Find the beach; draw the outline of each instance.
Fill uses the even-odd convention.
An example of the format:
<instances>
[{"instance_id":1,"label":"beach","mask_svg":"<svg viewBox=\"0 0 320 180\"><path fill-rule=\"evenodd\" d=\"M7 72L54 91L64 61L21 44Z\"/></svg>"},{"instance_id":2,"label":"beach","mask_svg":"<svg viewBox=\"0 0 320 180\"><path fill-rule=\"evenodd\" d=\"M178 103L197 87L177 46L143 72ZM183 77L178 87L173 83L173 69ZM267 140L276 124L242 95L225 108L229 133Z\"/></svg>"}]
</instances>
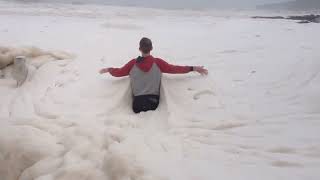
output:
<instances>
[{"instance_id":1,"label":"beach","mask_svg":"<svg viewBox=\"0 0 320 180\"><path fill-rule=\"evenodd\" d=\"M0 180L191 180L209 180L218 179L231 180L266 179L318 180L320 164L320 51L320 23L298 24L293 21L252 19L244 12L231 14L224 12L178 10L90 5L32 4L19 4L0 2L0 45L18 50L24 47L30 52L34 46L46 52L29 58L29 77L21 87L16 87L10 72L10 66L3 70L4 75L0 80ZM183 75L164 74L162 78L160 104L158 110L136 114L132 112L130 82L128 77L119 78L99 74L100 69L106 67L119 67L139 56L138 43L143 36L151 38L154 45L153 56L162 58L172 64L187 65L204 65L209 71L209 76L202 76L193 72Z\"/></svg>"}]
</instances>

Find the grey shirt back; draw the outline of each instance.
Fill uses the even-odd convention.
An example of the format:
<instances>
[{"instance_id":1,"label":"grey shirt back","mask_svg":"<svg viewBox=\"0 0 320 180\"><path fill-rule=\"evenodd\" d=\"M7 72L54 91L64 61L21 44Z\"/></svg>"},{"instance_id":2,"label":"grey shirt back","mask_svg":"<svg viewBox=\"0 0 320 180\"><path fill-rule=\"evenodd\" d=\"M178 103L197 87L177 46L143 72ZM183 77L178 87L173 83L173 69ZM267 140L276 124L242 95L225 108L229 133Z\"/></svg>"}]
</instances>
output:
<instances>
[{"instance_id":1,"label":"grey shirt back","mask_svg":"<svg viewBox=\"0 0 320 180\"><path fill-rule=\"evenodd\" d=\"M131 70L129 74L131 82L131 84L132 92L134 96L147 95L160 95L160 88L162 72L161 71L156 63L153 63L153 64L151 68L147 73L142 70L135 64Z\"/></svg>"}]
</instances>

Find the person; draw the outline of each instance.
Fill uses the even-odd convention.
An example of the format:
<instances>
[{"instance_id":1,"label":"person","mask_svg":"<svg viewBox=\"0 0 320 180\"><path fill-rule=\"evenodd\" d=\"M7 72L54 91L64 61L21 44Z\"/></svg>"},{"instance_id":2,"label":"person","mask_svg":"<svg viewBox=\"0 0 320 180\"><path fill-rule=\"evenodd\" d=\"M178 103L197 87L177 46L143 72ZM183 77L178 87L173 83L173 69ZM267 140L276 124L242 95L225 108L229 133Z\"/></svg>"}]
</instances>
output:
<instances>
[{"instance_id":1,"label":"person","mask_svg":"<svg viewBox=\"0 0 320 180\"><path fill-rule=\"evenodd\" d=\"M207 75L209 71L202 66L185 66L173 65L168 63L162 59L153 57L150 53L153 49L152 42L149 38L144 37L140 41L139 45L139 49L142 55L137 58L133 59L123 66L124 67L118 68L110 67L101 69L100 74L106 73L110 73L112 76L117 77L130 76L130 81L133 99L132 108L135 113L139 113L143 111L156 110L159 104L161 79L162 73L177 74L183 74L188 73L194 71L199 73L202 75Z\"/></svg>"}]
</instances>

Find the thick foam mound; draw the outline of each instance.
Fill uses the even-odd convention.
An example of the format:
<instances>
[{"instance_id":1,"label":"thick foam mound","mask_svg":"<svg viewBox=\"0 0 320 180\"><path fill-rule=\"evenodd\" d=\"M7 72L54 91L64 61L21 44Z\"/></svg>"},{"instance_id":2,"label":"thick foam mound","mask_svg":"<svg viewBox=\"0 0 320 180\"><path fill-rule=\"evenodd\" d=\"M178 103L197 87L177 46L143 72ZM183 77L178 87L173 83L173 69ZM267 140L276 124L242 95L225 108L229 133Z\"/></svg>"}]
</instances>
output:
<instances>
[{"instance_id":1,"label":"thick foam mound","mask_svg":"<svg viewBox=\"0 0 320 180\"><path fill-rule=\"evenodd\" d=\"M46 51L36 47L17 47L19 48L10 47L0 46L0 69L2 69L9 65L13 63L15 57L19 56L23 56L27 57L31 64L37 66L37 67L41 65L45 62L51 60L57 60L70 59L74 56L73 55L60 51Z\"/></svg>"}]
</instances>

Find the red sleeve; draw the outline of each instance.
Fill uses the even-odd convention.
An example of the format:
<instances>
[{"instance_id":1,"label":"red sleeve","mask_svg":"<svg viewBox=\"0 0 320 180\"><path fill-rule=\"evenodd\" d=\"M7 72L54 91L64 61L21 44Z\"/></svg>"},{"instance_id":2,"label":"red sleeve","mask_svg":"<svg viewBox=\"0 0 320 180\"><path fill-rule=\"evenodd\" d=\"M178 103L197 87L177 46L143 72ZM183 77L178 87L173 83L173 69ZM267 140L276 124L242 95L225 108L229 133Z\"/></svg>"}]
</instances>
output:
<instances>
[{"instance_id":1,"label":"red sleeve","mask_svg":"<svg viewBox=\"0 0 320 180\"><path fill-rule=\"evenodd\" d=\"M135 59L134 59L130 61L122 67L120 68L110 68L110 74L115 77L121 77L129 75L130 71L135 63Z\"/></svg>"},{"instance_id":2,"label":"red sleeve","mask_svg":"<svg viewBox=\"0 0 320 180\"><path fill-rule=\"evenodd\" d=\"M172 65L161 59L158 59L157 57L156 61L155 61L158 66L163 73L177 74L181 74L190 73L188 72L192 71L192 67L190 66L184 66Z\"/></svg>"}]
</instances>

